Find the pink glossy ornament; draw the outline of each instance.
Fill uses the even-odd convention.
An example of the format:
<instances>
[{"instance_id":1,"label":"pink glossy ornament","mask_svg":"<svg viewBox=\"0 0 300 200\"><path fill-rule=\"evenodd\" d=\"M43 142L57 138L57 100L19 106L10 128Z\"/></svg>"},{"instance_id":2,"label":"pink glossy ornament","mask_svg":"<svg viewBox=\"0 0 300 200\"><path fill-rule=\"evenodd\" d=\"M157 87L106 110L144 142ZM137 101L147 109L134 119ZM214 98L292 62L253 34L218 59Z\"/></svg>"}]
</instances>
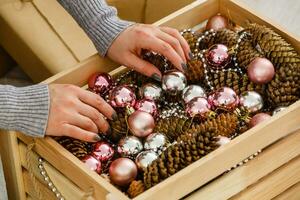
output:
<instances>
[{"instance_id":1,"label":"pink glossy ornament","mask_svg":"<svg viewBox=\"0 0 300 200\"><path fill-rule=\"evenodd\" d=\"M136 178L138 170L136 165L131 159L127 158L118 158L112 162L109 168L109 172L110 180L115 184L121 186L126 186L128 185Z\"/></svg>"},{"instance_id":2,"label":"pink glossy ornament","mask_svg":"<svg viewBox=\"0 0 300 200\"><path fill-rule=\"evenodd\" d=\"M239 98L235 92L235 91L230 88L226 87L224 87L219 89L212 94L210 95L208 99L210 104L215 108L220 108L228 110L232 110L236 108L238 106L239 102Z\"/></svg>"},{"instance_id":3,"label":"pink glossy ornament","mask_svg":"<svg viewBox=\"0 0 300 200\"><path fill-rule=\"evenodd\" d=\"M126 85L116 86L113 90L111 90L109 97L110 104L114 107L118 107L122 108L127 107L127 106L132 107L135 105L136 101L136 96L134 92L127 86Z\"/></svg>"},{"instance_id":4,"label":"pink glossy ornament","mask_svg":"<svg viewBox=\"0 0 300 200\"><path fill-rule=\"evenodd\" d=\"M114 153L114 150L110 144L106 142L99 142L95 143L92 154L93 156L102 162L105 162L109 160L113 157Z\"/></svg>"},{"instance_id":5,"label":"pink glossy ornament","mask_svg":"<svg viewBox=\"0 0 300 200\"><path fill-rule=\"evenodd\" d=\"M88 168L98 173L99 174L101 173L102 167L101 169L102 165L100 160L98 160L91 155L86 155L88 156L85 156L82 160Z\"/></svg>"},{"instance_id":6,"label":"pink glossy ornament","mask_svg":"<svg viewBox=\"0 0 300 200\"><path fill-rule=\"evenodd\" d=\"M231 57L228 51L229 51L227 47L228 46L226 46L222 44L215 44L209 48L205 55L207 62L211 68L216 69L221 69L225 68L230 61L231 61Z\"/></svg>"},{"instance_id":7,"label":"pink glossy ornament","mask_svg":"<svg viewBox=\"0 0 300 200\"><path fill-rule=\"evenodd\" d=\"M266 113L259 113L255 115L254 115L250 121L250 127L253 127L266 120L272 117L268 114Z\"/></svg>"},{"instance_id":8,"label":"pink glossy ornament","mask_svg":"<svg viewBox=\"0 0 300 200\"><path fill-rule=\"evenodd\" d=\"M98 72L89 77L88 81L88 85L89 89L95 92L96 93L100 94L102 96L106 94L112 86L113 82L113 80L111 76L107 73L100 73Z\"/></svg>"},{"instance_id":9,"label":"pink glossy ornament","mask_svg":"<svg viewBox=\"0 0 300 200\"><path fill-rule=\"evenodd\" d=\"M191 117L199 117L202 119L206 119L211 110L211 106L205 98L201 97L196 97L187 103L186 108L186 113Z\"/></svg>"},{"instance_id":10,"label":"pink glossy ornament","mask_svg":"<svg viewBox=\"0 0 300 200\"><path fill-rule=\"evenodd\" d=\"M208 20L208 21L206 25L206 30L208 30L212 29L216 31L222 29L227 28L229 27L228 23L228 19L225 17L221 15L216 15L212 17Z\"/></svg>"},{"instance_id":11,"label":"pink glossy ornament","mask_svg":"<svg viewBox=\"0 0 300 200\"><path fill-rule=\"evenodd\" d=\"M129 128L133 135L134 135L138 137L145 137L149 135L153 130L155 126L155 122L153 116L150 114L146 112L142 111L135 111L135 112L131 114L128 118L128 124Z\"/></svg>"},{"instance_id":12,"label":"pink glossy ornament","mask_svg":"<svg viewBox=\"0 0 300 200\"><path fill-rule=\"evenodd\" d=\"M248 65L247 69L247 73L250 80L255 83L260 84L264 84L269 82L270 81L271 81L275 74L275 69L272 63L268 59L264 58L258 58L260 57L256 58Z\"/></svg>"},{"instance_id":13,"label":"pink glossy ornament","mask_svg":"<svg viewBox=\"0 0 300 200\"><path fill-rule=\"evenodd\" d=\"M138 100L135 105L134 108L137 110L146 112L152 115L153 116L157 116L158 112L158 109L156 103L154 101L146 99L140 99L142 100Z\"/></svg>"}]
</instances>

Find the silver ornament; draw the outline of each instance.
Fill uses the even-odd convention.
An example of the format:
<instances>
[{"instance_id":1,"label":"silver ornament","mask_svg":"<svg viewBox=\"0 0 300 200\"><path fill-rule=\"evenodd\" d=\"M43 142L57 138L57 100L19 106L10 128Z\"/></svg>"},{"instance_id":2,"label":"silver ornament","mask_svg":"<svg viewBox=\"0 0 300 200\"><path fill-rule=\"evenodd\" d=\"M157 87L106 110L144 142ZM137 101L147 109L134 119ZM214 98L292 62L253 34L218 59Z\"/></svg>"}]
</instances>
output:
<instances>
[{"instance_id":1,"label":"silver ornament","mask_svg":"<svg viewBox=\"0 0 300 200\"><path fill-rule=\"evenodd\" d=\"M286 109L286 107L281 106L283 107L278 107L275 109L273 111L272 115L274 115Z\"/></svg>"},{"instance_id":2,"label":"silver ornament","mask_svg":"<svg viewBox=\"0 0 300 200\"><path fill-rule=\"evenodd\" d=\"M155 152L151 150L146 150L148 151L143 151L137 155L136 160L135 158L135 162L137 166L140 170L143 170L147 168L152 162L158 158L158 154Z\"/></svg>"},{"instance_id":3,"label":"silver ornament","mask_svg":"<svg viewBox=\"0 0 300 200\"><path fill-rule=\"evenodd\" d=\"M182 98L185 104L186 104L194 98L197 97L201 97L206 98L207 96L204 89L200 86L196 85L190 85L188 86L184 89L182 94Z\"/></svg>"},{"instance_id":4,"label":"silver ornament","mask_svg":"<svg viewBox=\"0 0 300 200\"><path fill-rule=\"evenodd\" d=\"M141 141L138 137L132 136L127 136L125 137L120 139L117 149L118 153L124 157L133 157L143 150L143 145Z\"/></svg>"},{"instance_id":5,"label":"silver ornament","mask_svg":"<svg viewBox=\"0 0 300 200\"><path fill-rule=\"evenodd\" d=\"M248 109L251 113L256 112L262 109L264 104L263 105L263 100L260 94L254 91L245 91L247 92L243 92L240 96L240 105Z\"/></svg>"},{"instance_id":6,"label":"silver ornament","mask_svg":"<svg viewBox=\"0 0 300 200\"><path fill-rule=\"evenodd\" d=\"M139 90L139 93L141 97L149 100L157 101L161 100L163 91L162 92L162 88L157 85L153 83L146 83L148 84L144 84Z\"/></svg>"},{"instance_id":7,"label":"silver ornament","mask_svg":"<svg viewBox=\"0 0 300 200\"><path fill-rule=\"evenodd\" d=\"M220 146L222 146L230 142L231 141L230 138L223 136L220 135L216 137L218 138L217 144Z\"/></svg>"},{"instance_id":8,"label":"silver ornament","mask_svg":"<svg viewBox=\"0 0 300 200\"><path fill-rule=\"evenodd\" d=\"M160 133L153 133L148 136L147 137L144 144L144 149L147 150L152 150L158 152L163 151L164 149L168 144L168 140L164 134Z\"/></svg>"},{"instance_id":9,"label":"silver ornament","mask_svg":"<svg viewBox=\"0 0 300 200\"><path fill-rule=\"evenodd\" d=\"M174 70L170 70L165 73L162 78L162 89L171 95L177 95L181 93L183 91L187 84L187 80L185 76L182 72Z\"/></svg>"}]
</instances>

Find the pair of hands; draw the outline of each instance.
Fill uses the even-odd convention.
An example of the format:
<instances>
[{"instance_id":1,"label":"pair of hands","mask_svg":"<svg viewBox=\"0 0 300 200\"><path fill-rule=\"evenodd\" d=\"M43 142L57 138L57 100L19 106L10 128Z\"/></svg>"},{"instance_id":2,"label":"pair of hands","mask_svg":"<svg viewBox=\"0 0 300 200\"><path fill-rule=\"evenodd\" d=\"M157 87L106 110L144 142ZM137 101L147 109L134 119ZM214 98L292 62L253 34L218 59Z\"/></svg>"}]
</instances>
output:
<instances>
[{"instance_id":1,"label":"pair of hands","mask_svg":"<svg viewBox=\"0 0 300 200\"><path fill-rule=\"evenodd\" d=\"M48 123L46 130L46 135L59 136L67 136L86 141L95 142L100 140L98 133L100 132L109 134L111 130L108 123L105 118L113 119L117 116L113 108L103 100L100 96L72 85L53 84L49 86L50 96L50 107ZM161 80L162 74L155 66L148 62L141 59L140 56L142 49L150 50L161 54L171 61L176 68L184 72L186 68L186 62L192 55L188 44L178 31L174 29L166 27L158 27L151 25L137 24L128 28L121 33L112 44L107 53L108 57L117 62L133 69L147 76L149 76L157 80Z\"/></svg>"}]
</instances>

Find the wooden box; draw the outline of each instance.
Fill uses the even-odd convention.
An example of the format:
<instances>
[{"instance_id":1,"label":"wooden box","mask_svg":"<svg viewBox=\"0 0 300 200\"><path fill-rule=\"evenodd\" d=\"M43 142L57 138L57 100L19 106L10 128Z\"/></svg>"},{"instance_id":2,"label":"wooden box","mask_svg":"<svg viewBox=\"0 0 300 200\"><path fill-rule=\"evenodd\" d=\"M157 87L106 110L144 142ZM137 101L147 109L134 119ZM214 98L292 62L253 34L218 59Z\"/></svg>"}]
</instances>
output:
<instances>
[{"instance_id":1,"label":"wooden box","mask_svg":"<svg viewBox=\"0 0 300 200\"><path fill-rule=\"evenodd\" d=\"M147 199L177 199L181 198L192 199L272 199L300 199L300 100L269 120L253 128L236 138L226 145L221 147L135 198L136 200ZM9 194L11 199L55 199L54 194L49 190L38 169L38 157L42 157L45 161L45 168L56 187L66 199L129 199L128 197L103 178L87 168L84 164L61 146L52 138L38 139L27 137L20 133L11 132L7 134L1 134L1 139L2 157L9 187ZM292 44L300 53L300 45L299 38L294 37L276 25L234 0L209 0L203 3L195 2L155 23L157 25L162 25L182 29L196 26L219 12L227 16L242 27L248 21L266 25L272 28ZM63 72L45 81L45 83L69 83L84 87L88 78L93 72L101 71L102 66L106 64L107 60L100 60L96 55L89 58L75 68ZM225 174L225 171L261 149L264 150L259 155L245 164ZM115 75L124 71L124 66L110 72Z\"/></svg>"}]
</instances>

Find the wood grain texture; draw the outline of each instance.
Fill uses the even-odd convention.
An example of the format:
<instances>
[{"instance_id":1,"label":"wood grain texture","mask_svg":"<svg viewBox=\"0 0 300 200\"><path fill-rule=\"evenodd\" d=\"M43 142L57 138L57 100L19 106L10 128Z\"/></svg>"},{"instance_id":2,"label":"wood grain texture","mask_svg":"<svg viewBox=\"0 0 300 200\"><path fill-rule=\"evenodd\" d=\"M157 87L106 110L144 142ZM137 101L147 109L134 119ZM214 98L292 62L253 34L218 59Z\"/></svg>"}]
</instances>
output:
<instances>
[{"instance_id":1,"label":"wood grain texture","mask_svg":"<svg viewBox=\"0 0 300 200\"><path fill-rule=\"evenodd\" d=\"M289 188L279 195L274 198L274 200L299 200L300 198L300 182L297 183Z\"/></svg>"}]
</instances>

